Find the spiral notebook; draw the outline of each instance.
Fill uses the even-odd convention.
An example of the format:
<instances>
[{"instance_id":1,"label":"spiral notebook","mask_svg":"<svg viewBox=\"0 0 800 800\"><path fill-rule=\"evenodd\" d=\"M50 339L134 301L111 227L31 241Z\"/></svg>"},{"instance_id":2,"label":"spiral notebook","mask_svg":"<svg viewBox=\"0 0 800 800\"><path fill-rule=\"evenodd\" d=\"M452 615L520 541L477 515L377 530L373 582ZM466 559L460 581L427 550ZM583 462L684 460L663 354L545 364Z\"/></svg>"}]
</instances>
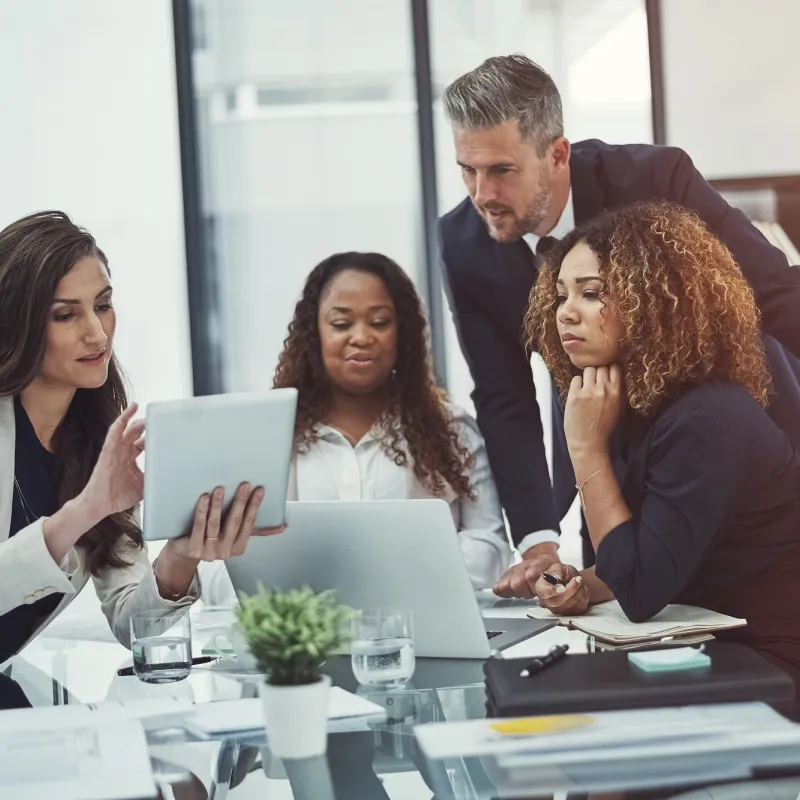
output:
<instances>
[{"instance_id":1,"label":"spiral notebook","mask_svg":"<svg viewBox=\"0 0 800 800\"><path fill-rule=\"evenodd\" d=\"M746 625L746 620L733 617L694 606L674 604L667 606L647 622L637 623L630 621L616 600L592 606L586 614L572 617L556 615L544 608L532 608L527 612L530 618L549 620L576 629L594 637L598 641L609 645L620 646L688 639L704 635L712 635L717 632Z\"/></svg>"}]
</instances>

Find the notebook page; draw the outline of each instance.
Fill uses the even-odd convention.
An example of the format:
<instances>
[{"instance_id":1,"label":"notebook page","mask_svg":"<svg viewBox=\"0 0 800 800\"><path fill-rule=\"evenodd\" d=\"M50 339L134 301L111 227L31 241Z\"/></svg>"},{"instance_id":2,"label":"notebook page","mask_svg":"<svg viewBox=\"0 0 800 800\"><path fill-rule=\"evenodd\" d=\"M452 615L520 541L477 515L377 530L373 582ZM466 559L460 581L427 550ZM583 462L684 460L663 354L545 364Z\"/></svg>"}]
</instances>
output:
<instances>
[{"instance_id":1,"label":"notebook page","mask_svg":"<svg viewBox=\"0 0 800 800\"><path fill-rule=\"evenodd\" d=\"M530 610L529 615L535 618L544 619L557 618L564 624L571 624L590 634L615 639L658 637L699 630L719 630L743 625L746 621L693 606L681 605L669 605L649 621L641 623L630 622L617 601L613 601L592 606L586 614L571 618L559 617L548 610L539 608Z\"/></svg>"}]
</instances>

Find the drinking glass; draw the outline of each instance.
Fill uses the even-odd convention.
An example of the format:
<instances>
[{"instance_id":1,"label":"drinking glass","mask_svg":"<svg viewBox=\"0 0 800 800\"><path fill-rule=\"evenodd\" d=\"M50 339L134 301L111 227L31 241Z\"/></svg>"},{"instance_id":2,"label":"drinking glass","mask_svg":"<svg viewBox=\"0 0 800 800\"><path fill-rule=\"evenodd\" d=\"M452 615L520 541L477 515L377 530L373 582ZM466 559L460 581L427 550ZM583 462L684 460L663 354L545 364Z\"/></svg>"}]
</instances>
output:
<instances>
[{"instance_id":1,"label":"drinking glass","mask_svg":"<svg viewBox=\"0 0 800 800\"><path fill-rule=\"evenodd\" d=\"M411 611L393 608L362 609L353 619L353 633L351 647L352 666L355 677L362 685L390 687L403 685L412 677L415 667L415 658L413 642L413 621Z\"/></svg>"},{"instance_id":2,"label":"drinking glass","mask_svg":"<svg viewBox=\"0 0 800 800\"><path fill-rule=\"evenodd\" d=\"M147 683L167 683L185 679L190 674L192 663L191 634L190 618L187 610L180 614L154 611L136 612L131 615L130 623L134 673L141 680Z\"/></svg>"}]
</instances>

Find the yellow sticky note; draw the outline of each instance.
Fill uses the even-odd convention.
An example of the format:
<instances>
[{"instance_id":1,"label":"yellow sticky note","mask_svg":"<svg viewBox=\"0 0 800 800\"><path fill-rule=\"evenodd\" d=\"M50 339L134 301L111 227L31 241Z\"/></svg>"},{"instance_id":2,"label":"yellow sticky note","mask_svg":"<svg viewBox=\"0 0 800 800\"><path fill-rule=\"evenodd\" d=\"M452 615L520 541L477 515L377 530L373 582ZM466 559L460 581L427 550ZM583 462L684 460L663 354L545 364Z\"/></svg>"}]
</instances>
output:
<instances>
[{"instance_id":1,"label":"yellow sticky note","mask_svg":"<svg viewBox=\"0 0 800 800\"><path fill-rule=\"evenodd\" d=\"M489 726L492 730L503 735L514 736L520 736L548 734L569 730L593 724L595 720L591 717L582 715L561 715L557 716L546 716L493 721Z\"/></svg>"}]
</instances>

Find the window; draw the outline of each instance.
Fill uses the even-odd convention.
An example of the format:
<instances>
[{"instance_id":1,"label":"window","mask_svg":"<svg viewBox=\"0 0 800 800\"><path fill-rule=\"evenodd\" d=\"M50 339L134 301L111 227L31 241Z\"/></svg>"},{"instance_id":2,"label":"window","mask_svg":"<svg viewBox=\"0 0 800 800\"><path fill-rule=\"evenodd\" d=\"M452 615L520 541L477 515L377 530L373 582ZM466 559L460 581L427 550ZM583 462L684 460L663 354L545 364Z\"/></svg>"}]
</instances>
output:
<instances>
[{"instance_id":1,"label":"window","mask_svg":"<svg viewBox=\"0 0 800 800\"><path fill-rule=\"evenodd\" d=\"M262 87L257 89L257 102L259 106L278 105L297 105L321 103L339 104L344 103L362 103L387 101L391 99L391 87L387 85L355 85L357 86L277 87Z\"/></svg>"},{"instance_id":2,"label":"window","mask_svg":"<svg viewBox=\"0 0 800 800\"><path fill-rule=\"evenodd\" d=\"M195 51L205 50L208 46L207 33L207 27L206 10L203 4L202 0L191 0L190 8L191 12L192 38L192 46Z\"/></svg>"},{"instance_id":3,"label":"window","mask_svg":"<svg viewBox=\"0 0 800 800\"><path fill-rule=\"evenodd\" d=\"M209 47L195 56L194 81L198 108L211 108L210 113L198 115L203 214L218 294L218 330L222 352L223 388L232 392L270 386L289 320L307 274L321 259L342 250L376 250L394 258L414 279L420 252L418 164L410 11L408 0L338 0L203 0ZM213 112L221 86L239 87L225 95L225 108L235 114Z\"/></svg>"}]
</instances>

